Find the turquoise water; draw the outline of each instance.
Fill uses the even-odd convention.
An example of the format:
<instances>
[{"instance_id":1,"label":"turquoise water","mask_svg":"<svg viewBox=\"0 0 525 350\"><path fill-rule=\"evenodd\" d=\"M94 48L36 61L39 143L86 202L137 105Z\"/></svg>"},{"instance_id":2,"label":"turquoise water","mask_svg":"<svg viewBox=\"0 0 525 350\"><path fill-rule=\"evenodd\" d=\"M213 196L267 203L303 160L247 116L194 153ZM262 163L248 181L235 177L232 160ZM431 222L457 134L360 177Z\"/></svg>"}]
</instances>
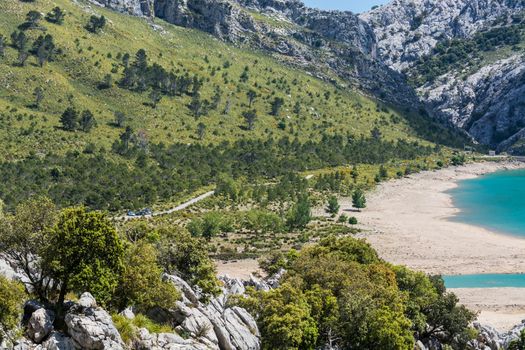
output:
<instances>
[{"instance_id":1,"label":"turquoise water","mask_svg":"<svg viewBox=\"0 0 525 350\"><path fill-rule=\"evenodd\" d=\"M503 171L490 174L473 179L461 181L456 189L450 191L454 205L462 211L452 220L484 227L501 233L513 235L525 238L525 170L515 170L513 171ZM479 288L502 287L516 287L525 288L525 274L491 274L482 275L444 276L445 283L448 288Z\"/></svg>"},{"instance_id":2,"label":"turquoise water","mask_svg":"<svg viewBox=\"0 0 525 350\"><path fill-rule=\"evenodd\" d=\"M447 288L485 288L508 287L525 288L525 274L479 274L477 275L449 276L443 276L444 281Z\"/></svg>"},{"instance_id":3,"label":"turquoise water","mask_svg":"<svg viewBox=\"0 0 525 350\"><path fill-rule=\"evenodd\" d=\"M473 179L461 181L456 189L450 191L455 206L461 210L461 211L453 220L485 227L500 232L519 236L525 238L525 170L516 170L512 171L503 171L490 174Z\"/></svg>"}]
</instances>

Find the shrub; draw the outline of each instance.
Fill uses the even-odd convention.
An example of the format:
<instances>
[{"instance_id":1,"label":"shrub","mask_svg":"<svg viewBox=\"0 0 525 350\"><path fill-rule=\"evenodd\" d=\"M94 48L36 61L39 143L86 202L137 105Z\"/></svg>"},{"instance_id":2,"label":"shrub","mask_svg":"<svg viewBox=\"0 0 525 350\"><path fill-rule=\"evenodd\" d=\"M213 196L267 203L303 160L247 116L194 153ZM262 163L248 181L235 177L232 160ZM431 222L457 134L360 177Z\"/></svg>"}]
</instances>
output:
<instances>
[{"instance_id":1,"label":"shrub","mask_svg":"<svg viewBox=\"0 0 525 350\"><path fill-rule=\"evenodd\" d=\"M12 281L1 275L0 276L0 342L7 336L9 331L16 327L20 321L20 316L22 312L22 307L24 300L25 292L22 284L18 282Z\"/></svg>"},{"instance_id":2,"label":"shrub","mask_svg":"<svg viewBox=\"0 0 525 350\"><path fill-rule=\"evenodd\" d=\"M346 214L343 214L339 217L338 222L341 223L345 223L349 221L349 219L347 215Z\"/></svg>"},{"instance_id":3,"label":"shrub","mask_svg":"<svg viewBox=\"0 0 525 350\"><path fill-rule=\"evenodd\" d=\"M244 223L245 227L251 230L260 232L265 233L271 232L276 233L282 232L284 225L283 221L280 216L272 212L264 210L251 210L246 212L244 218Z\"/></svg>"},{"instance_id":4,"label":"shrub","mask_svg":"<svg viewBox=\"0 0 525 350\"><path fill-rule=\"evenodd\" d=\"M350 217L348 222L349 222L350 225L357 225L358 223L358 219L355 217Z\"/></svg>"},{"instance_id":5,"label":"shrub","mask_svg":"<svg viewBox=\"0 0 525 350\"><path fill-rule=\"evenodd\" d=\"M174 285L161 279L162 273L162 269L157 263L157 251L152 245L141 240L137 243L130 246L127 251L124 260L124 266L117 292L117 304L120 309L129 306L133 306L140 310L147 311L155 307L169 309L175 306L176 301L180 299L180 293Z\"/></svg>"}]
</instances>

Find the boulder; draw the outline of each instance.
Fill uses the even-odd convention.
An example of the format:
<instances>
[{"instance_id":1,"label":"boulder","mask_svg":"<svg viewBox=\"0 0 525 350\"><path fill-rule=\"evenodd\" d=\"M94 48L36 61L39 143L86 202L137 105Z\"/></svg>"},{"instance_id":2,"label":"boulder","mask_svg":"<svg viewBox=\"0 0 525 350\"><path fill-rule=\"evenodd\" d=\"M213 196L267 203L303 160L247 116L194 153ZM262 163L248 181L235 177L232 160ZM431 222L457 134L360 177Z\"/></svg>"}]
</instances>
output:
<instances>
[{"instance_id":1,"label":"boulder","mask_svg":"<svg viewBox=\"0 0 525 350\"><path fill-rule=\"evenodd\" d=\"M249 286L253 286L257 291L269 291L271 288L267 282L252 275L250 275L250 279L248 283Z\"/></svg>"},{"instance_id":2,"label":"boulder","mask_svg":"<svg viewBox=\"0 0 525 350\"><path fill-rule=\"evenodd\" d=\"M184 294L183 301L177 303L176 308L170 311L172 319L176 322L178 330L189 334L200 345L207 349L234 350L260 350L260 336L255 320L246 310L239 307L229 305L229 298L234 295L240 295L245 293L245 289L241 280L224 277L219 278L223 282L222 293L207 303L203 303L198 300L198 293L183 280L175 276L165 276L168 280L175 284ZM159 339L153 341L159 342Z\"/></svg>"},{"instance_id":3,"label":"boulder","mask_svg":"<svg viewBox=\"0 0 525 350\"><path fill-rule=\"evenodd\" d=\"M95 299L90 293L86 292L82 294L79 300L78 304L84 308L93 308L97 306L97 304Z\"/></svg>"},{"instance_id":4,"label":"boulder","mask_svg":"<svg viewBox=\"0 0 525 350\"><path fill-rule=\"evenodd\" d=\"M257 335L258 333L257 327L252 329L246 325L246 324L233 309L226 309L224 312L223 319L224 319L226 328L230 335L231 341L233 344L235 349L256 350L260 348L259 340Z\"/></svg>"},{"instance_id":5,"label":"boulder","mask_svg":"<svg viewBox=\"0 0 525 350\"><path fill-rule=\"evenodd\" d=\"M75 348L72 340L68 337L63 334L57 332L53 332L46 341L42 342L42 349L49 350L75 350Z\"/></svg>"},{"instance_id":6,"label":"boulder","mask_svg":"<svg viewBox=\"0 0 525 350\"><path fill-rule=\"evenodd\" d=\"M218 344L218 339L215 333L213 325L208 317L197 308L189 307L180 302L177 302L177 308L173 312L173 316L179 325L177 328L182 331L191 334L192 337L197 338L205 338L214 344Z\"/></svg>"},{"instance_id":7,"label":"boulder","mask_svg":"<svg viewBox=\"0 0 525 350\"><path fill-rule=\"evenodd\" d=\"M66 314L65 321L68 329L68 333L70 334L75 348L80 349L93 350L112 349L116 350L124 348L122 340L116 328L113 323L110 315L104 309L90 307L86 308L78 307L74 307Z\"/></svg>"},{"instance_id":8,"label":"boulder","mask_svg":"<svg viewBox=\"0 0 525 350\"><path fill-rule=\"evenodd\" d=\"M33 312L28 322L27 327L27 336L31 339L36 343L41 343L43 339L49 335L53 329L53 324L55 317L54 313L52 311L41 308Z\"/></svg>"},{"instance_id":9,"label":"boulder","mask_svg":"<svg viewBox=\"0 0 525 350\"><path fill-rule=\"evenodd\" d=\"M184 339L177 334L171 333L151 334L146 328L141 328L139 331L139 340L137 344L138 348L152 350L177 350L181 349L190 350L205 350L214 349L190 339Z\"/></svg>"},{"instance_id":10,"label":"boulder","mask_svg":"<svg viewBox=\"0 0 525 350\"><path fill-rule=\"evenodd\" d=\"M188 283L181 278L175 275L164 275L164 279L170 282L176 286L183 294L183 301L192 303L198 305L200 297Z\"/></svg>"},{"instance_id":11,"label":"boulder","mask_svg":"<svg viewBox=\"0 0 525 350\"><path fill-rule=\"evenodd\" d=\"M125 309L119 314L130 320L135 318L135 315L131 307L129 307Z\"/></svg>"}]
</instances>

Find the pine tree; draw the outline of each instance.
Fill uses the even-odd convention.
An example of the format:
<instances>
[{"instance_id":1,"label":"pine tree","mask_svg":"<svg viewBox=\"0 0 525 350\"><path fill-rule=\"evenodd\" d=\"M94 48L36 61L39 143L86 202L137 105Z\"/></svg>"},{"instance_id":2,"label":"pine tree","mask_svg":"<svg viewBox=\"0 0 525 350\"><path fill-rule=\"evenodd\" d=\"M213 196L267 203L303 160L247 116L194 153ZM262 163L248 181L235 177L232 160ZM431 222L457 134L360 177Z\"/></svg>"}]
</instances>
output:
<instances>
[{"instance_id":1,"label":"pine tree","mask_svg":"<svg viewBox=\"0 0 525 350\"><path fill-rule=\"evenodd\" d=\"M65 13L59 6L55 7L47 14L45 19L49 22L52 23L59 25L62 25L64 21Z\"/></svg>"},{"instance_id":2,"label":"pine tree","mask_svg":"<svg viewBox=\"0 0 525 350\"><path fill-rule=\"evenodd\" d=\"M4 57L5 55L5 47L6 45L4 36L0 34L0 58Z\"/></svg>"},{"instance_id":3,"label":"pine tree","mask_svg":"<svg viewBox=\"0 0 525 350\"><path fill-rule=\"evenodd\" d=\"M29 29L33 29L38 27L38 24L42 17L41 13L37 11L33 10L30 10L26 15L26 27Z\"/></svg>"},{"instance_id":4,"label":"pine tree","mask_svg":"<svg viewBox=\"0 0 525 350\"><path fill-rule=\"evenodd\" d=\"M47 35L38 37L33 44L31 52L36 55L39 63L40 67L43 67L44 63L52 60L55 52L55 45L53 41L53 37L49 34Z\"/></svg>"},{"instance_id":5,"label":"pine tree","mask_svg":"<svg viewBox=\"0 0 525 350\"><path fill-rule=\"evenodd\" d=\"M119 111L118 111L114 113L114 118L115 116L114 122L115 126L119 127L123 127L124 124L126 120L127 119L125 114Z\"/></svg>"},{"instance_id":6,"label":"pine tree","mask_svg":"<svg viewBox=\"0 0 525 350\"><path fill-rule=\"evenodd\" d=\"M195 118L196 119L197 119L202 115L203 111L203 104L200 98L200 94L196 94L198 95L194 95L191 102L189 106L189 108Z\"/></svg>"},{"instance_id":7,"label":"pine tree","mask_svg":"<svg viewBox=\"0 0 525 350\"><path fill-rule=\"evenodd\" d=\"M240 82L245 83L249 80L249 68L246 66L243 71L243 72L240 77Z\"/></svg>"},{"instance_id":8,"label":"pine tree","mask_svg":"<svg viewBox=\"0 0 525 350\"><path fill-rule=\"evenodd\" d=\"M204 137L206 130L206 125L204 123L200 122L197 127L197 135L199 140L202 140Z\"/></svg>"},{"instance_id":9,"label":"pine tree","mask_svg":"<svg viewBox=\"0 0 525 350\"><path fill-rule=\"evenodd\" d=\"M283 98L275 97L271 104L271 115L275 116L279 116L280 114L281 109L284 103L284 99Z\"/></svg>"},{"instance_id":10,"label":"pine tree","mask_svg":"<svg viewBox=\"0 0 525 350\"><path fill-rule=\"evenodd\" d=\"M326 211L334 217L336 215L337 215L340 209L340 205L339 204L336 196L330 196L328 200Z\"/></svg>"},{"instance_id":11,"label":"pine tree","mask_svg":"<svg viewBox=\"0 0 525 350\"><path fill-rule=\"evenodd\" d=\"M356 190L355 190L352 196L352 202L354 207L360 211L361 209L366 208L366 199L363 191L359 189L358 189Z\"/></svg>"},{"instance_id":12,"label":"pine tree","mask_svg":"<svg viewBox=\"0 0 525 350\"><path fill-rule=\"evenodd\" d=\"M247 124L247 129L251 131L252 130L254 129L254 125L256 120L257 120L257 112L254 108L253 110L246 111L242 114Z\"/></svg>"},{"instance_id":13,"label":"pine tree","mask_svg":"<svg viewBox=\"0 0 525 350\"><path fill-rule=\"evenodd\" d=\"M23 51L27 49L28 39L26 35L23 31L19 32L15 31L11 34L11 38L12 46L19 51Z\"/></svg>"},{"instance_id":14,"label":"pine tree","mask_svg":"<svg viewBox=\"0 0 525 350\"><path fill-rule=\"evenodd\" d=\"M98 16L92 15L90 18L89 22L87 23L85 28L89 31L96 34L101 29L106 25L106 20L104 16L96 17Z\"/></svg>"},{"instance_id":15,"label":"pine tree","mask_svg":"<svg viewBox=\"0 0 525 350\"><path fill-rule=\"evenodd\" d=\"M287 218L287 225L290 230L299 229L304 229L312 219L311 212L311 205L309 200L306 195L302 195L294 206L289 210Z\"/></svg>"},{"instance_id":16,"label":"pine tree","mask_svg":"<svg viewBox=\"0 0 525 350\"><path fill-rule=\"evenodd\" d=\"M68 107L63 113L60 119L60 121L64 130L69 131L75 131L78 125L78 114L77 110L73 107Z\"/></svg>"},{"instance_id":17,"label":"pine tree","mask_svg":"<svg viewBox=\"0 0 525 350\"><path fill-rule=\"evenodd\" d=\"M79 126L81 130L87 133L91 131L92 128L96 126L96 121L92 112L88 110L84 110L81 114L80 120L79 122Z\"/></svg>"},{"instance_id":18,"label":"pine tree","mask_svg":"<svg viewBox=\"0 0 525 350\"><path fill-rule=\"evenodd\" d=\"M257 94L255 90L250 89L247 93L247 95L249 102L250 109L253 103L257 97Z\"/></svg>"},{"instance_id":19,"label":"pine tree","mask_svg":"<svg viewBox=\"0 0 525 350\"><path fill-rule=\"evenodd\" d=\"M40 106L41 101L44 99L44 92L43 88L39 87L36 87L34 90L33 94L35 98L34 106L37 110Z\"/></svg>"}]
</instances>

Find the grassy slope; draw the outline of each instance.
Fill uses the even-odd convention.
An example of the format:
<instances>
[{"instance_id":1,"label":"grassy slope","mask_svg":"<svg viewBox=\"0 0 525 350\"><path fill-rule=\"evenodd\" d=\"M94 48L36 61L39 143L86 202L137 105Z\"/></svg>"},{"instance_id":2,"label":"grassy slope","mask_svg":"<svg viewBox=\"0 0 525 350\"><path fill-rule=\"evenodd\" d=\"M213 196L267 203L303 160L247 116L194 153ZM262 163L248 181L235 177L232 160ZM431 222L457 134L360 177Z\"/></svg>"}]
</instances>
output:
<instances>
[{"instance_id":1,"label":"grassy slope","mask_svg":"<svg viewBox=\"0 0 525 350\"><path fill-rule=\"evenodd\" d=\"M13 159L31 152L63 151L82 148L89 142L108 148L122 131L110 125L115 111L125 112L129 117L129 124L136 130L144 130L151 142L195 142L197 124L202 121L208 126L204 142L217 142L245 137L296 136L303 140L319 138L322 132L350 132L355 135L367 135L374 125L378 126L386 139L408 138L416 140L415 134L406 121L395 112L378 107L376 102L354 91L342 91L305 73L280 64L277 60L260 53L234 48L200 32L176 27L160 21L155 22L164 29L155 29L146 20L120 14L81 2L65 0L37 0L34 4L15 1L0 1L0 33L6 37L22 23L28 10L35 9L47 14L56 5L67 11L65 23L60 26L41 21L64 54L42 68L35 65L35 58L31 56L25 68L14 65L17 53L11 48L6 49L6 57L0 60L0 157ZM96 86L115 66L119 71L113 75L114 82L121 78L123 68L116 58L118 53L134 53L142 47L147 51L151 63L156 62L170 70L195 74L210 80L203 87L203 97L210 98L217 84L223 92L220 108L197 122L186 107L191 97L164 98L155 110L143 104L148 101L147 93L139 94L115 86L107 90L98 90ZM88 109L94 112L99 126L89 134L65 132L59 128L59 116L71 100L79 110ZM254 102L260 116L254 131L245 131L240 126L244 125L241 114L247 107L246 92L253 87L261 96ZM93 13L106 15L109 23L100 34L94 35L82 28ZM278 128L279 119L269 115L269 102L276 96L284 97L286 102L281 118L286 121L287 127L284 131ZM32 91L39 86L45 88L45 98L40 109L36 111L28 107L33 101ZM245 66L249 66L250 78L247 83L240 83L239 78ZM232 109L229 115L221 115L229 95L232 102ZM291 112L296 101L300 101L303 107L299 116ZM38 30L27 31L33 38L42 33ZM227 60L233 65L225 70L223 65ZM282 84L271 82L275 78L284 80ZM328 101L324 96L325 91L332 92ZM218 71L212 76L213 66ZM223 77L227 73L227 83Z\"/></svg>"}]
</instances>

